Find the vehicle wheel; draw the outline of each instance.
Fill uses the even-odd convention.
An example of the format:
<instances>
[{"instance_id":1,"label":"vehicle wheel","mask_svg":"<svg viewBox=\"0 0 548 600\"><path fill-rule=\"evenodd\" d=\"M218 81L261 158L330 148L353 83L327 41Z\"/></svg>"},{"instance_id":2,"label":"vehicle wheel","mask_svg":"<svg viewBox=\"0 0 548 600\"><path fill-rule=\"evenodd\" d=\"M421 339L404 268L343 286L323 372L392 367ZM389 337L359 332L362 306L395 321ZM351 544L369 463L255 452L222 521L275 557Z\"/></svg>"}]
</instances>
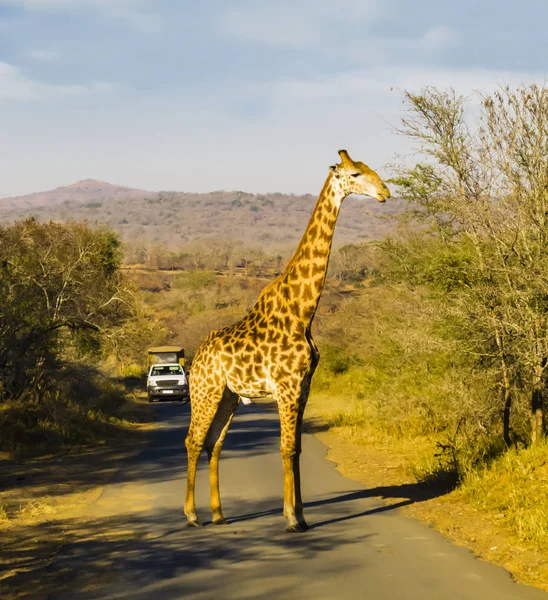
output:
<instances>
[{"instance_id":1,"label":"vehicle wheel","mask_svg":"<svg viewBox=\"0 0 548 600\"><path fill-rule=\"evenodd\" d=\"M153 397L150 395L148 395L148 402L151 403L153 402Z\"/></svg>"}]
</instances>

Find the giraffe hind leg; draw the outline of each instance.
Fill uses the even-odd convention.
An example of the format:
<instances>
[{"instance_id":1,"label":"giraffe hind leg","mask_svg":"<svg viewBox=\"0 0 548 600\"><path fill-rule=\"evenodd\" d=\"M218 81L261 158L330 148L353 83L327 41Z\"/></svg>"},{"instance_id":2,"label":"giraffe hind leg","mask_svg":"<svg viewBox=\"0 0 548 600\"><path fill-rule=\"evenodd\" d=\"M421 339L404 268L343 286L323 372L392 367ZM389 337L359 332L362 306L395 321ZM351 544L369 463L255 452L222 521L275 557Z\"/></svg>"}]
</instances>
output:
<instances>
[{"instance_id":1,"label":"giraffe hind leg","mask_svg":"<svg viewBox=\"0 0 548 600\"><path fill-rule=\"evenodd\" d=\"M205 440L205 445L209 460L210 472L210 500L213 522L215 524L226 524L222 511L219 486L219 460L224 440L231 422L239 403L240 398L226 387L222 398Z\"/></svg>"},{"instance_id":2,"label":"giraffe hind leg","mask_svg":"<svg viewBox=\"0 0 548 600\"><path fill-rule=\"evenodd\" d=\"M197 464L205 442L208 432L216 414L218 406L223 396L223 388L221 384L214 386L202 386L198 385L191 385L191 421L185 443L188 458L187 473L187 485L184 511L187 518L187 526L192 527L198 527L202 525L196 514L195 499L195 484Z\"/></svg>"}]
</instances>

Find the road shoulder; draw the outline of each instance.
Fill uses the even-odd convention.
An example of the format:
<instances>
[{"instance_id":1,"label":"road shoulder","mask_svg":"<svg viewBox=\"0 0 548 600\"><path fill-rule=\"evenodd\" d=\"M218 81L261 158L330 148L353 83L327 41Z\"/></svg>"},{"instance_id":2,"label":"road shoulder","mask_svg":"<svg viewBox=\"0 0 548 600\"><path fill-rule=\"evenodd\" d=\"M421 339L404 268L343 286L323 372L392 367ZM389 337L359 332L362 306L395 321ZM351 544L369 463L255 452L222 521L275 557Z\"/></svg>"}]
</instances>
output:
<instances>
[{"instance_id":1,"label":"road shoulder","mask_svg":"<svg viewBox=\"0 0 548 600\"><path fill-rule=\"evenodd\" d=\"M316 426L309 427L328 448L327 459L335 463L337 469L346 477L362 483L367 487L376 489L376 496L389 504L412 501L398 510L404 514L427 524L444 535L457 545L468 548L479 558L505 568L517 582L538 587L548 592L548 554L522 542L509 532L496 516L482 513L467 503L458 490L443 495L418 484L416 479L408 471L406 457L384 448L375 448L353 442L344 427L323 430Z\"/></svg>"}]
</instances>

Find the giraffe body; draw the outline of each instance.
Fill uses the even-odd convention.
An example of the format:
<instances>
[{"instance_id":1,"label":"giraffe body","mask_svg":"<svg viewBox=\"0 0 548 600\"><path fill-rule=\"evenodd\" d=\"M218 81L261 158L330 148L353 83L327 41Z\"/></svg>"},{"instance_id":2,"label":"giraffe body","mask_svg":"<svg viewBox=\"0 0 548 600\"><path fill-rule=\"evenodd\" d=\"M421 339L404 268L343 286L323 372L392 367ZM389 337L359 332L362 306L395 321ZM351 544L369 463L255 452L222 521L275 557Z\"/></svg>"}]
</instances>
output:
<instances>
[{"instance_id":1,"label":"giraffe body","mask_svg":"<svg viewBox=\"0 0 548 600\"><path fill-rule=\"evenodd\" d=\"M211 509L214 523L224 523L219 494L218 463L223 441L235 411L241 399L261 398L271 394L276 400L280 417L281 453L284 470L284 511L288 531L304 531L307 527L304 517L300 485L300 463L302 422L313 374L319 360L319 353L311 335L311 326L324 284L334 231L342 200L351 193L373 196L383 203L391 194L376 173L362 163L352 161L345 150L340 150L341 164L332 167L305 232L296 252L283 273L264 289L256 303L242 319L233 325L210 333L195 355L190 373L191 421L186 441L188 457L187 492L185 507L188 525L200 526L195 510L194 489L197 460L205 444L210 463Z\"/></svg>"}]
</instances>

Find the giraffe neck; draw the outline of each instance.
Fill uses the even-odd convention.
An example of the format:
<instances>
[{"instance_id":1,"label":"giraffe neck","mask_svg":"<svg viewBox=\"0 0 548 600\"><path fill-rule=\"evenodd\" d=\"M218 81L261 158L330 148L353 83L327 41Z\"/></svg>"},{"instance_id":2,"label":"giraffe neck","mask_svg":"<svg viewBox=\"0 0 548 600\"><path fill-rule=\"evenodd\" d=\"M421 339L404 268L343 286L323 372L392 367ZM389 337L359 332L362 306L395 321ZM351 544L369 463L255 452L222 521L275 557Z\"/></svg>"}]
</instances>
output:
<instances>
[{"instance_id":1,"label":"giraffe neck","mask_svg":"<svg viewBox=\"0 0 548 600\"><path fill-rule=\"evenodd\" d=\"M288 303L290 312L304 322L307 327L311 324L317 308L324 285L331 249L333 236L342 201L347 194L342 189L337 179L330 173L326 180L305 232L295 253L281 278L280 282L282 295Z\"/></svg>"}]
</instances>

